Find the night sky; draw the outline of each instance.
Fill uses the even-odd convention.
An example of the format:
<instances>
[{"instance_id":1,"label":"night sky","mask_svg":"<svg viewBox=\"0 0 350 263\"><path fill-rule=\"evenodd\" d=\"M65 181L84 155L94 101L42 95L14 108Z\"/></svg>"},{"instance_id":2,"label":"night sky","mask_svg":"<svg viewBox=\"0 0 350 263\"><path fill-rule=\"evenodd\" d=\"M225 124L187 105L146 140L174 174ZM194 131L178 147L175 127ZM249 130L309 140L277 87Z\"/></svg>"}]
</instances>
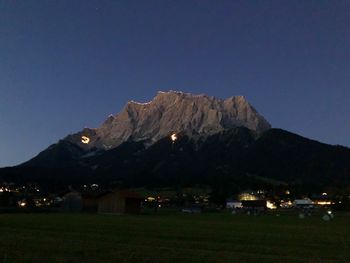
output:
<instances>
[{"instance_id":1,"label":"night sky","mask_svg":"<svg viewBox=\"0 0 350 263\"><path fill-rule=\"evenodd\" d=\"M110 114L119 112L129 99L144 102L151 100L158 90L175 90L224 98L234 95L243 95L273 125L326 143L350 146L350 1L344 0L324 1L320 0L262 1L223 1L117 0L113 1L59 0L0 0L0 166L13 165L27 160L68 134L78 131L85 127L98 127Z\"/></svg>"}]
</instances>

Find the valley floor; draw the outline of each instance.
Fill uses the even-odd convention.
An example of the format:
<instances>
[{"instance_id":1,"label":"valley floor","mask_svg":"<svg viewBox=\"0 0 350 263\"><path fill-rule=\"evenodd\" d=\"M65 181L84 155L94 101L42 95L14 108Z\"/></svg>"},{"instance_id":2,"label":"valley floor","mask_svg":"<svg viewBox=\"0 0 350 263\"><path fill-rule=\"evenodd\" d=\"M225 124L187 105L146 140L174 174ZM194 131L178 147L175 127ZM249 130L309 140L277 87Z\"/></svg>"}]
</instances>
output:
<instances>
[{"instance_id":1,"label":"valley floor","mask_svg":"<svg viewBox=\"0 0 350 263\"><path fill-rule=\"evenodd\" d=\"M295 216L279 216L269 215L255 216L222 214L203 214L195 215L174 214L126 215L124 216L78 214L0 214L0 262L133 262L137 263L148 262L327 262L350 262L350 215L337 215L331 222L325 222L318 216L301 219Z\"/></svg>"}]
</instances>

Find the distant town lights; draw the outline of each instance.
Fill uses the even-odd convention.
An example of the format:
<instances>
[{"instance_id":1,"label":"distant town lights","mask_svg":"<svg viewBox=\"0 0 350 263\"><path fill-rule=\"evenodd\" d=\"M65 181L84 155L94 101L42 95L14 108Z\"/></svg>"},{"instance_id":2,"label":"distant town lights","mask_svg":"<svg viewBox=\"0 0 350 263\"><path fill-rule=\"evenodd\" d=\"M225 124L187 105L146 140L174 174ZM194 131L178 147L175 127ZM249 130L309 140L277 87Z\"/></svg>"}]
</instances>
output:
<instances>
[{"instance_id":1,"label":"distant town lights","mask_svg":"<svg viewBox=\"0 0 350 263\"><path fill-rule=\"evenodd\" d=\"M81 142L84 144L89 144L90 140L90 138L86 136L82 136L81 138Z\"/></svg>"}]
</instances>

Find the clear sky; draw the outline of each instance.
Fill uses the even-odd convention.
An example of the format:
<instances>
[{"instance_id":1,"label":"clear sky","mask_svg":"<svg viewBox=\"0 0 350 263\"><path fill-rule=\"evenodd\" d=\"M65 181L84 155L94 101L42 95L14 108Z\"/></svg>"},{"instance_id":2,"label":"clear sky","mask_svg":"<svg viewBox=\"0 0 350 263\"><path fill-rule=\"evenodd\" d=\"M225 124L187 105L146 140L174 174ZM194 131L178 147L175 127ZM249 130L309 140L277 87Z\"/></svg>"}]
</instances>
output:
<instances>
[{"instance_id":1,"label":"clear sky","mask_svg":"<svg viewBox=\"0 0 350 263\"><path fill-rule=\"evenodd\" d=\"M27 160L68 134L78 131L85 127L98 127L109 114L119 112L127 101L131 99L142 102L151 100L158 90L177 90L194 93L202 93L221 98L243 94L259 112L273 125L326 143L350 146L350 0L344 0L289 0L240 1L142 0L50 0L46 1L28 0L0 0L0 166L13 165Z\"/></svg>"}]
</instances>

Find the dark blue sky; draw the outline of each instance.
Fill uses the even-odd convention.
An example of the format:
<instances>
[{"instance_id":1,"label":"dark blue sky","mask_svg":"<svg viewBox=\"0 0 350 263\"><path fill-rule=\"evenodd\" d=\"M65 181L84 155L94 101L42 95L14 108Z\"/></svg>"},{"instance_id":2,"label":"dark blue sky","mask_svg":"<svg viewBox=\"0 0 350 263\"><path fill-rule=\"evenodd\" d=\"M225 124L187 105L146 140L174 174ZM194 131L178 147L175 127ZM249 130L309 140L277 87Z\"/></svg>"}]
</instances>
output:
<instances>
[{"instance_id":1,"label":"dark blue sky","mask_svg":"<svg viewBox=\"0 0 350 263\"><path fill-rule=\"evenodd\" d=\"M29 159L48 146L70 133L89 127L99 126L110 113L118 113L128 100L147 101L153 98L158 90L178 90L194 93L203 93L221 98L243 94L272 125L327 143L350 145L350 0L282 1L223 1L117 0L113 1L59 0L42 1L30 0L0 0L0 166L13 165Z\"/></svg>"}]
</instances>

